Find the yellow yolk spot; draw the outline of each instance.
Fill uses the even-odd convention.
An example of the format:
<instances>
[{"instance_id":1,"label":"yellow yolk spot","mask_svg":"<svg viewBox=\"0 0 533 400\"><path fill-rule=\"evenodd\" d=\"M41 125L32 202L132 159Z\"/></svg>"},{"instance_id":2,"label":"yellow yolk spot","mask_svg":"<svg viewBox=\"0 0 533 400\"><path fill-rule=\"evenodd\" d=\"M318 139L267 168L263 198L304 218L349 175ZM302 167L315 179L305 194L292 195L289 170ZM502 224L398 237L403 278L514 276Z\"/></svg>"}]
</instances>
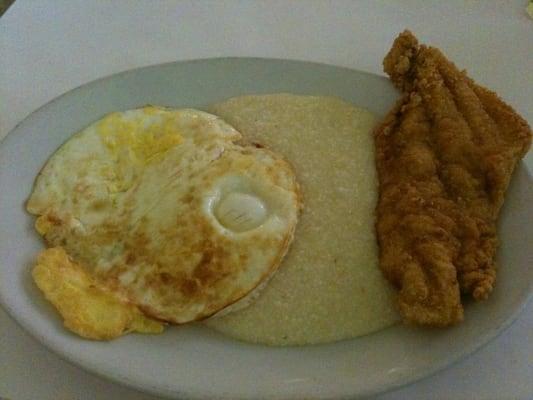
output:
<instances>
[{"instance_id":1,"label":"yellow yolk spot","mask_svg":"<svg viewBox=\"0 0 533 400\"><path fill-rule=\"evenodd\" d=\"M122 113L112 113L99 122L97 128L103 142L106 146L119 160L123 157L127 157L129 162L132 160L144 164L148 164L164 154L173 147L182 143L183 139L176 127L176 123L171 116L166 116L154 115L154 112L145 112L141 117L125 119Z\"/></svg>"},{"instance_id":2,"label":"yellow yolk spot","mask_svg":"<svg viewBox=\"0 0 533 400\"><path fill-rule=\"evenodd\" d=\"M82 266L70 260L64 249L60 247L45 249L39 255L37 263L32 272L33 277L38 287L43 291L46 298L57 308L64 320L64 325L72 331L85 338L101 340L109 340L130 332L151 333L161 333L165 327L162 323L144 316L135 305L120 300L110 292L99 286L95 279L86 272Z\"/></svg>"},{"instance_id":3,"label":"yellow yolk spot","mask_svg":"<svg viewBox=\"0 0 533 400\"><path fill-rule=\"evenodd\" d=\"M107 166L102 169L101 174L106 180L108 188L110 194L127 191L133 185L140 171L147 165L156 163L163 159L166 153L174 147L182 143L184 139L179 131L177 117L170 113L161 113L160 109L153 107L145 107L141 112L134 115L117 112L108 115L96 124L96 129L103 143L114 159L115 163L113 168Z\"/></svg>"}]
</instances>

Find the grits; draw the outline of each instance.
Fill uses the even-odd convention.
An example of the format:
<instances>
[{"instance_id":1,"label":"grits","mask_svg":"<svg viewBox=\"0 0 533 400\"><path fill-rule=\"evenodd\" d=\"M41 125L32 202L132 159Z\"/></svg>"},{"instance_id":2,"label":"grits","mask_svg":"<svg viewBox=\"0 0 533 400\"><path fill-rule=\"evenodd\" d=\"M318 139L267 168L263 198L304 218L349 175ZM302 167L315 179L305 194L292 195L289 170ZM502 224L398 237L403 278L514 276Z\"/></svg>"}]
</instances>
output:
<instances>
[{"instance_id":1,"label":"grits","mask_svg":"<svg viewBox=\"0 0 533 400\"><path fill-rule=\"evenodd\" d=\"M228 315L208 320L207 325L218 331L242 340L273 345L310 344L334 341L364 335L391 325L399 319L393 305L393 292L378 268L378 252L374 228L374 211L377 198L377 180L374 164L373 140L371 133L375 120L371 113L335 98L278 94L274 95L237 97L213 106L211 110L241 132L246 140L263 145L280 154L293 165L302 190L304 206L291 249L277 272L255 302L247 308Z\"/></svg>"}]
</instances>

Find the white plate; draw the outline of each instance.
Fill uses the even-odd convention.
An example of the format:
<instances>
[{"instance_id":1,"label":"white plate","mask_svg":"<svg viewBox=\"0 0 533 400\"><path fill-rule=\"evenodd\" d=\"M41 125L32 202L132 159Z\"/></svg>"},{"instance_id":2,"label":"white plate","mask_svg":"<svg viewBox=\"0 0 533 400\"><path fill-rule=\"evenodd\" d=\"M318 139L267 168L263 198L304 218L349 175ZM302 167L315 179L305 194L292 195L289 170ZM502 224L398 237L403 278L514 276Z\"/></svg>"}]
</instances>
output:
<instances>
[{"instance_id":1,"label":"white plate","mask_svg":"<svg viewBox=\"0 0 533 400\"><path fill-rule=\"evenodd\" d=\"M180 107L199 107L240 94L287 92L306 94L336 95L383 116L398 96L386 78L343 68L304 62L265 59L229 58L173 63L133 70L90 83L61 96L32 114L14 129L0 145L0 301L12 317L44 344L68 360L100 375L139 389L170 397L224 399L349 398L386 391L429 375L471 353L496 336L514 320L530 295L533 272L527 240L533 236L531 205L533 201L532 180L523 164L517 170L511 184L500 222L501 247L498 256L501 266L495 291L487 302L467 305L465 323L447 330L428 330L408 328L400 325L357 339L316 346L276 348L246 344L229 339L200 326L173 327L160 336L130 335L111 342L93 342L80 339L64 329L56 313L31 281L30 269L42 245L33 229L33 218L24 212L24 203L31 190L34 178L48 157L72 134L109 112L153 104Z\"/></svg>"}]
</instances>

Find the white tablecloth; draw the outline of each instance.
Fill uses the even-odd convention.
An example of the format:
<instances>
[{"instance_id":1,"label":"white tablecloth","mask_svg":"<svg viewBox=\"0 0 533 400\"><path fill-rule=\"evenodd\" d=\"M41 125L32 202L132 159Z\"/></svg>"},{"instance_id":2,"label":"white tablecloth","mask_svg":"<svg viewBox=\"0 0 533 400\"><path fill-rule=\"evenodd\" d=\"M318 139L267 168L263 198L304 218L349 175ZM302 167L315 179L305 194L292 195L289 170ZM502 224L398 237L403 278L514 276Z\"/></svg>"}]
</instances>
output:
<instances>
[{"instance_id":1,"label":"white tablecloth","mask_svg":"<svg viewBox=\"0 0 533 400\"><path fill-rule=\"evenodd\" d=\"M177 60L221 56L255 56L299 59L324 62L381 74L381 60L397 33L408 26L423 41L440 47L459 65L466 68L475 79L498 92L533 123L533 22L525 12L526 0L506 1L502 0L426 1L421 0L351 1L154 1L128 0L101 1L73 0L18 0L0 20L0 139L33 110L66 91L91 80L135 67ZM434 376L394 392L376 397L381 400L450 399L532 399L533 392L533 304L529 304L516 322L497 339L472 356ZM97 378L65 362L31 338L0 309L0 396L16 400L118 399L153 400L157 398ZM527 161L531 170L533 158L530 154Z\"/></svg>"}]
</instances>

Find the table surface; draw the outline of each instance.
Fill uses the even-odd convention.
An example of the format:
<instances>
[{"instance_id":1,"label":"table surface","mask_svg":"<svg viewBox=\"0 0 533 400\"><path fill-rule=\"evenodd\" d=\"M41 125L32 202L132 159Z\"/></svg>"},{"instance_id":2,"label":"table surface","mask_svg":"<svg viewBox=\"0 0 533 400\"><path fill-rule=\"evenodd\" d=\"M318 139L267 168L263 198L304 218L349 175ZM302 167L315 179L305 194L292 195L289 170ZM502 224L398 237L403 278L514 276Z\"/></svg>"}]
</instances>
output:
<instances>
[{"instance_id":1,"label":"table surface","mask_svg":"<svg viewBox=\"0 0 533 400\"><path fill-rule=\"evenodd\" d=\"M0 139L33 110L68 90L95 79L132 68L177 60L223 56L256 56L309 60L350 67L381 74L381 60L397 33L408 27L423 41L439 47L481 83L495 90L532 123L533 119L532 75L533 59L533 22L524 11L528 0L453 0L428 2L423 0L343 1L153 1L17 0L0 20ZM532 399L533 392L533 304L530 303L513 325L498 338L470 357L439 373L410 386L379 396L374 400L431 399ZM0 396L15 400L115 399L152 400L156 398L98 378L62 360L28 335L0 308ZM531 153L526 161L530 170L533 166Z\"/></svg>"}]
</instances>

